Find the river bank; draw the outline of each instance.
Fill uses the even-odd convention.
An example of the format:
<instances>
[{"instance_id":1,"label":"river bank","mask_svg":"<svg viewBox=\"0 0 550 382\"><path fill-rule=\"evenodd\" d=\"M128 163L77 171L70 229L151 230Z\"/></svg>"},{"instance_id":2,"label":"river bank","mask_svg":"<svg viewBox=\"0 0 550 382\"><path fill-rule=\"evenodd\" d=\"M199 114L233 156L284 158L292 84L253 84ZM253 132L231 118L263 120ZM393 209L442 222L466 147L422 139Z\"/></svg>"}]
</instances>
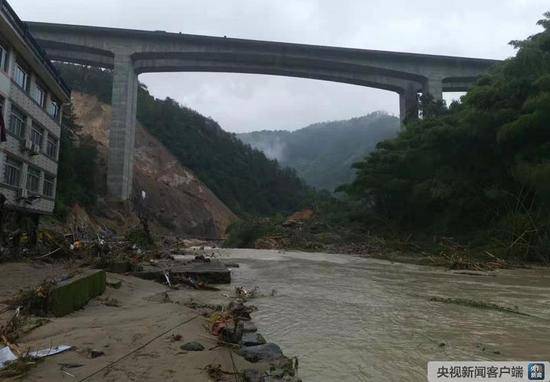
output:
<instances>
[{"instance_id":1,"label":"river bank","mask_svg":"<svg viewBox=\"0 0 550 382\"><path fill-rule=\"evenodd\" d=\"M160 283L122 274L107 273L109 285L104 294L94 299L83 309L62 318L48 317L48 321L21 337L20 346L34 349L63 344L75 346L74 350L47 358L29 370L25 380L93 380L137 380L212 381L209 371L216 371L218 380L235 381L234 371L257 370L261 373L274 368L268 363L251 363L241 357L233 346L220 346L219 339L211 335L213 313L217 306L225 306L234 299L236 285L258 292L247 302L259 308L252 315L257 329L268 340L279 344L286 354L300 358L300 377L307 381L424 381L426 362L433 360L529 360L550 358L550 304L550 274L547 269L500 269L489 272L467 272L346 255L274 250L224 249L197 250L226 264L233 264L231 284L217 285L219 290L172 289ZM5 276L0 281L0 298L5 299L7 287L30 285L44 277L51 278L71 271L70 263L27 263L1 263ZM180 349L188 342L197 342L206 348L198 353ZM92 359L92 352L102 354Z\"/></svg>"},{"instance_id":2,"label":"river bank","mask_svg":"<svg viewBox=\"0 0 550 382\"><path fill-rule=\"evenodd\" d=\"M137 380L142 381L261 381L260 376L270 374L282 377L293 365L291 360L276 354L277 345L269 345L274 356L257 360L256 354L242 352L243 348L238 343L241 338L236 339L237 344L228 343L212 333L213 317L236 301L235 283L216 286L210 290L200 290L181 286L177 288L125 274L107 272L107 287L101 296L94 298L82 309L63 317L27 317L16 347L24 352L60 345L72 346L72 350L45 358L26 371L23 380L34 381L82 380L113 381ZM3 276L0 282L0 300L5 301L11 298L18 289L31 290L43 281L66 277L84 269L81 262L63 261L48 263L28 261L0 264ZM15 313L0 306L0 325L5 325ZM252 338L257 338L249 322L247 326L249 346Z\"/></svg>"},{"instance_id":3,"label":"river bank","mask_svg":"<svg viewBox=\"0 0 550 382\"><path fill-rule=\"evenodd\" d=\"M526 252L517 250L516 243L508 244L489 235L478 237L468 236L454 237L428 234L418 231L414 232L402 231L382 225L351 223L345 219L341 221L322 210L305 209L286 218L279 216L238 221L229 227L228 236L223 245L228 248L246 248L262 250L268 249L275 250L346 254L360 257L382 259L396 262L430 266L440 266L448 269L479 272L484 272L502 269L537 267L550 265L543 257L537 258L529 257Z\"/></svg>"}]
</instances>

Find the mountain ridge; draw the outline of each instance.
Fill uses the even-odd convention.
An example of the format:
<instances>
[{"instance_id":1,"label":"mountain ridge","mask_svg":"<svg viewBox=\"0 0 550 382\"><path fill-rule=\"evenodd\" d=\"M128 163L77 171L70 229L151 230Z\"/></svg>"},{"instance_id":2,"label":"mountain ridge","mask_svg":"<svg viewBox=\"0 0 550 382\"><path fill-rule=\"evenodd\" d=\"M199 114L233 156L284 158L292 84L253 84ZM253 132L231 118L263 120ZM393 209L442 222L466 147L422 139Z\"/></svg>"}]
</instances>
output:
<instances>
[{"instance_id":1,"label":"mountain ridge","mask_svg":"<svg viewBox=\"0 0 550 382\"><path fill-rule=\"evenodd\" d=\"M276 130L265 130L236 134L237 137L250 146L263 152L268 158L277 160L280 164L294 169L310 186L331 191L340 185L353 180L355 173L351 166L373 150L378 142L395 137L400 129L400 122L398 118L383 112L375 112L367 115L344 120L318 122L294 131Z\"/></svg>"}]
</instances>

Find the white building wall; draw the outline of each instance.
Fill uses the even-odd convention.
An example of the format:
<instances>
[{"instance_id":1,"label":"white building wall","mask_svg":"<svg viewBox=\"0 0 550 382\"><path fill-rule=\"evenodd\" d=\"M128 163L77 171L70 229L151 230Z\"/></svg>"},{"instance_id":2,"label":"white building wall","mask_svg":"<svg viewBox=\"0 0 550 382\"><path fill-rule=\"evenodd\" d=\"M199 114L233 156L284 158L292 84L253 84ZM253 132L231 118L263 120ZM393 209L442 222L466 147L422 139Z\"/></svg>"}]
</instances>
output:
<instances>
[{"instance_id":1,"label":"white building wall","mask_svg":"<svg viewBox=\"0 0 550 382\"><path fill-rule=\"evenodd\" d=\"M9 126L11 110L14 105L27 116L24 139L19 139L7 132L7 142L0 142L0 192L6 196L8 204L14 207L40 213L53 213L55 202L54 198L46 197L43 193L43 186L45 174L55 177L54 194L57 187L57 172L59 152L59 141L61 130L60 124L51 117L31 96L35 88L37 77L31 73L31 90L28 94L12 80L15 70L17 53L10 49L8 74L0 70L0 95L5 98L3 114L7 130ZM41 172L39 187L39 192L34 196L41 196L30 203L19 198L17 188L6 184L4 178L5 161L8 155L22 163L20 182L19 188L26 188L28 166L38 168ZM43 138L39 154L32 154L23 148L25 140L30 140L33 121L43 128ZM54 137L57 141L57 158L51 158L46 155L46 147L48 136ZM51 100L48 92L47 103Z\"/></svg>"}]
</instances>

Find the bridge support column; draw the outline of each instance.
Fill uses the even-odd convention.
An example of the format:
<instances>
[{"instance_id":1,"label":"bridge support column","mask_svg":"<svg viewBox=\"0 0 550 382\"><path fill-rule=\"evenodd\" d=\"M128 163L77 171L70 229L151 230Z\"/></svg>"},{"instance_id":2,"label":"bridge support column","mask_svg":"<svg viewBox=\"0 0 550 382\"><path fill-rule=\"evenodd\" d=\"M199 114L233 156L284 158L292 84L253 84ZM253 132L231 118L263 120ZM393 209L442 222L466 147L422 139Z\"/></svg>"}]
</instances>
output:
<instances>
[{"instance_id":1,"label":"bridge support column","mask_svg":"<svg viewBox=\"0 0 550 382\"><path fill-rule=\"evenodd\" d=\"M400 107L400 118L402 123L408 120L418 119L418 100L417 89L413 84L409 84L399 95Z\"/></svg>"},{"instance_id":2,"label":"bridge support column","mask_svg":"<svg viewBox=\"0 0 550 382\"><path fill-rule=\"evenodd\" d=\"M440 79L429 79L424 83L423 88L423 94L430 94L434 99L434 101L439 101L443 99L443 81Z\"/></svg>"},{"instance_id":3,"label":"bridge support column","mask_svg":"<svg viewBox=\"0 0 550 382\"><path fill-rule=\"evenodd\" d=\"M112 97L112 119L109 137L109 149L107 179L108 195L114 199L125 200L129 199L132 189L136 115L137 103L138 80L130 56L124 55L115 55L114 62Z\"/></svg>"}]
</instances>

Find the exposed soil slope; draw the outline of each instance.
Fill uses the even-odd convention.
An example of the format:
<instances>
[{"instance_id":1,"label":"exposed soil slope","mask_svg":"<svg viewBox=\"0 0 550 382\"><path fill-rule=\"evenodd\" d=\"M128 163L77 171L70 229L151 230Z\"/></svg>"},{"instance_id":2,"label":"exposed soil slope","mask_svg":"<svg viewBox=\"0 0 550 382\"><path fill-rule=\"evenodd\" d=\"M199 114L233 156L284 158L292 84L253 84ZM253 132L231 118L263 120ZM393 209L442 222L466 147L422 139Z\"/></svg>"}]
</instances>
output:
<instances>
[{"instance_id":1,"label":"exposed soil slope","mask_svg":"<svg viewBox=\"0 0 550 382\"><path fill-rule=\"evenodd\" d=\"M176 158L157 140L153 137L138 123L136 130L134 173L134 190L138 192L142 190L146 192L147 198L146 206L156 223L176 234L191 235L197 237L218 238L223 236L227 227L236 217L191 171L179 164ZM109 129L111 117L111 106L100 102L97 97L73 91L73 101L78 122L83 128L82 134L89 134L97 141L102 163L106 163Z\"/></svg>"}]
</instances>

